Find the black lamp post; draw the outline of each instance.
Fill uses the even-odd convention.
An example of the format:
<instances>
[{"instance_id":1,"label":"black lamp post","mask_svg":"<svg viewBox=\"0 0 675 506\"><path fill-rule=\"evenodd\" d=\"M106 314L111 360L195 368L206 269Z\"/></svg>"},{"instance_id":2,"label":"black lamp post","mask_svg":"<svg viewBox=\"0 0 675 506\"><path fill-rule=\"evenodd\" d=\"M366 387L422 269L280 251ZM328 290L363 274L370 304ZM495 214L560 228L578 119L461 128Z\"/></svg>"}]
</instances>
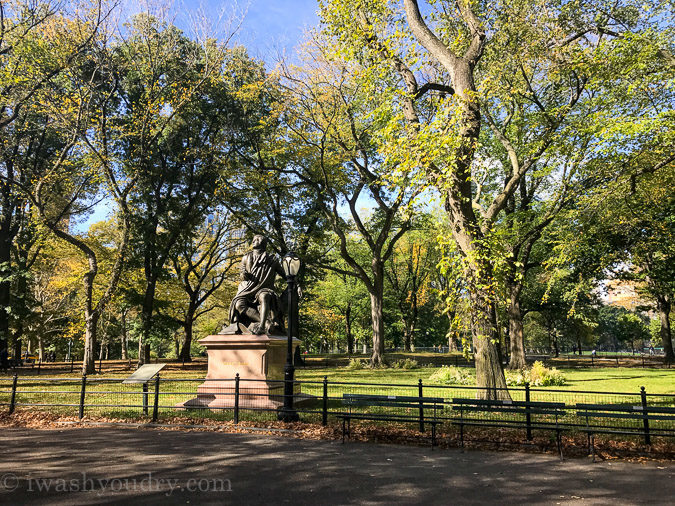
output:
<instances>
[{"instance_id":1,"label":"black lamp post","mask_svg":"<svg viewBox=\"0 0 675 506\"><path fill-rule=\"evenodd\" d=\"M286 363L284 367L284 405L278 413L278 419L285 422L299 421L298 413L293 409L294 381L293 348L293 330L297 329L297 300L296 277L300 268L300 258L292 252L288 252L282 259L282 264L288 285L288 313L287 336L287 352Z\"/></svg>"}]
</instances>

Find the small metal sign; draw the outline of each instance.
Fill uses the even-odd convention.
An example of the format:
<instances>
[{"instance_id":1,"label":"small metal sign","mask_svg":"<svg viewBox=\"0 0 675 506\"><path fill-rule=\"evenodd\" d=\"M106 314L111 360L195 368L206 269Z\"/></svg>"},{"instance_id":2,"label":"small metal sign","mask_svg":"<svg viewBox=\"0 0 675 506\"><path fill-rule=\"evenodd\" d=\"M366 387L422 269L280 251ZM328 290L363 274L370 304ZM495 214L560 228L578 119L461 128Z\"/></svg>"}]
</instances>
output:
<instances>
[{"instance_id":1,"label":"small metal sign","mask_svg":"<svg viewBox=\"0 0 675 506\"><path fill-rule=\"evenodd\" d=\"M146 383L152 379L166 364L147 364L142 366L138 369L130 376L122 382L123 384L132 383Z\"/></svg>"}]
</instances>

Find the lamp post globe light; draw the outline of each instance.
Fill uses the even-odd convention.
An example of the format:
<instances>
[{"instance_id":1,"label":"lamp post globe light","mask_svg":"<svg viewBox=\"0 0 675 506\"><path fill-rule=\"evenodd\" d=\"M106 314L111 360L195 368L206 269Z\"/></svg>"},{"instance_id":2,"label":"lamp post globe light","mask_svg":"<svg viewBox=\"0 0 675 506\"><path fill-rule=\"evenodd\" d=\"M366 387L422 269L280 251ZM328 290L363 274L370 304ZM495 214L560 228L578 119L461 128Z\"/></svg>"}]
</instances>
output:
<instances>
[{"instance_id":1,"label":"lamp post globe light","mask_svg":"<svg viewBox=\"0 0 675 506\"><path fill-rule=\"evenodd\" d=\"M296 277L299 271L301 263L299 258L294 252L288 252L282 259L282 265L288 285L288 312L287 335L287 352L286 363L284 367L284 401L283 406L278 413L278 419L285 422L299 421L299 417L293 406L294 383L293 347L292 343L293 337L293 332L298 326Z\"/></svg>"}]
</instances>

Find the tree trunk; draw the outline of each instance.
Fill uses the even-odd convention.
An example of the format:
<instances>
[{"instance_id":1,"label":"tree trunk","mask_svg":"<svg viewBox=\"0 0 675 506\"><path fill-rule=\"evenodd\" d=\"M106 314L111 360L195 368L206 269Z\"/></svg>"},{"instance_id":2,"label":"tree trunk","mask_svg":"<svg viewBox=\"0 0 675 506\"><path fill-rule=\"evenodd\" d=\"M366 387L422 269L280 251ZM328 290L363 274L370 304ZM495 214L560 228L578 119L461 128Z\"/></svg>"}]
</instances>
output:
<instances>
[{"instance_id":1,"label":"tree trunk","mask_svg":"<svg viewBox=\"0 0 675 506\"><path fill-rule=\"evenodd\" d=\"M41 335L38 335L38 357L40 362L44 362L45 353L44 350L44 341Z\"/></svg>"},{"instance_id":2,"label":"tree trunk","mask_svg":"<svg viewBox=\"0 0 675 506\"><path fill-rule=\"evenodd\" d=\"M143 344L142 336L139 336L138 349L138 362L139 364L142 356L143 363L147 362L146 361L145 352L145 348ZM141 365L137 365L138 368Z\"/></svg>"},{"instance_id":3,"label":"tree trunk","mask_svg":"<svg viewBox=\"0 0 675 506\"><path fill-rule=\"evenodd\" d=\"M509 329L510 353L510 360L508 365L508 369L515 370L523 369L527 367L524 344L523 318L519 299L522 285L512 284L509 287L510 296L508 309Z\"/></svg>"},{"instance_id":4,"label":"tree trunk","mask_svg":"<svg viewBox=\"0 0 675 506\"><path fill-rule=\"evenodd\" d=\"M347 342L347 350L349 355L354 354L354 337L352 332L351 311L351 305L349 304L346 309L345 314L345 327Z\"/></svg>"},{"instance_id":5,"label":"tree trunk","mask_svg":"<svg viewBox=\"0 0 675 506\"><path fill-rule=\"evenodd\" d=\"M403 319L404 342L404 351L408 352L412 352L412 336L411 327L409 323Z\"/></svg>"},{"instance_id":6,"label":"tree trunk","mask_svg":"<svg viewBox=\"0 0 675 506\"><path fill-rule=\"evenodd\" d=\"M453 322L455 318L456 311L448 311L446 314L448 318L448 323L449 325L447 334L449 353L459 351L459 340L455 337L455 333L453 331Z\"/></svg>"},{"instance_id":7,"label":"tree trunk","mask_svg":"<svg viewBox=\"0 0 675 506\"><path fill-rule=\"evenodd\" d=\"M660 296L657 299L657 306L660 322L660 334L665 354L664 359L666 364L675 362L675 355L673 350L672 339L669 317L671 309L671 303L668 297Z\"/></svg>"},{"instance_id":8,"label":"tree trunk","mask_svg":"<svg viewBox=\"0 0 675 506\"><path fill-rule=\"evenodd\" d=\"M141 314L142 326L142 330L139 339L139 347L138 368L151 360L148 354L146 357L146 350L145 343L148 342L152 329L153 321L152 321L154 306L154 300L156 289L156 280L153 275L152 279L147 280Z\"/></svg>"},{"instance_id":9,"label":"tree trunk","mask_svg":"<svg viewBox=\"0 0 675 506\"><path fill-rule=\"evenodd\" d=\"M14 351L14 357L20 357L21 353L21 341L24 331L24 319L29 316L30 312L27 307L28 289L28 285L26 276L22 274L18 278L15 291L13 295L17 303L18 316L16 314L14 319L15 325L13 333ZM27 268L25 264L25 259L21 259L22 264L17 266L24 273Z\"/></svg>"},{"instance_id":10,"label":"tree trunk","mask_svg":"<svg viewBox=\"0 0 675 506\"><path fill-rule=\"evenodd\" d=\"M121 360L128 360L128 341L126 315L126 310L121 311Z\"/></svg>"},{"instance_id":11,"label":"tree trunk","mask_svg":"<svg viewBox=\"0 0 675 506\"><path fill-rule=\"evenodd\" d=\"M85 311L85 335L84 352L82 368L82 374L92 374L96 372L95 361L95 348L97 336L97 327L99 316L96 312Z\"/></svg>"},{"instance_id":12,"label":"tree trunk","mask_svg":"<svg viewBox=\"0 0 675 506\"><path fill-rule=\"evenodd\" d=\"M457 343L457 340L452 333L448 333L448 346L449 350L448 350L450 353L459 351L459 347Z\"/></svg>"},{"instance_id":13,"label":"tree trunk","mask_svg":"<svg viewBox=\"0 0 675 506\"><path fill-rule=\"evenodd\" d=\"M178 358L186 362L191 362L191 345L193 337L193 330L194 316L195 308L191 307L193 306L192 301L187 311L185 319L183 323L184 331L184 340L180 355Z\"/></svg>"},{"instance_id":14,"label":"tree trunk","mask_svg":"<svg viewBox=\"0 0 675 506\"><path fill-rule=\"evenodd\" d=\"M385 332L384 328L383 309L383 277L376 276L373 285L373 293L370 294L371 304L371 314L373 337L373 348L370 362L373 367L384 365L384 336Z\"/></svg>"},{"instance_id":15,"label":"tree trunk","mask_svg":"<svg viewBox=\"0 0 675 506\"><path fill-rule=\"evenodd\" d=\"M11 278L11 252L12 238L9 229L9 223L3 223L8 220L5 218L0 229L0 281L0 311L0 350L8 348L9 344L10 310Z\"/></svg>"},{"instance_id":16,"label":"tree trunk","mask_svg":"<svg viewBox=\"0 0 675 506\"><path fill-rule=\"evenodd\" d=\"M15 359L17 359L21 357L22 347L22 342L20 338L15 338L14 345L14 350L13 355Z\"/></svg>"},{"instance_id":17,"label":"tree trunk","mask_svg":"<svg viewBox=\"0 0 675 506\"><path fill-rule=\"evenodd\" d=\"M471 292L472 313L473 313L472 335L475 351L476 381L478 389L477 396L484 399L510 399L502 366L496 344L499 340L499 334L497 326L496 311L493 303L489 301L488 295L479 288L475 287Z\"/></svg>"}]
</instances>

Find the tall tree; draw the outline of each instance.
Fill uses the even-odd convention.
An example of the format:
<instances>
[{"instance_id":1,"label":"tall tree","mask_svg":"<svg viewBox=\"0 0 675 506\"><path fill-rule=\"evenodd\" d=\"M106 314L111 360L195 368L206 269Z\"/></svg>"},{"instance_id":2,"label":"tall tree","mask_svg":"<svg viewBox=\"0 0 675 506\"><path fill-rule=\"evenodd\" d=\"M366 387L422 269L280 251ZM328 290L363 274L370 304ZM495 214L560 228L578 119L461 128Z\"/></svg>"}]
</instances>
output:
<instances>
[{"instance_id":1,"label":"tall tree","mask_svg":"<svg viewBox=\"0 0 675 506\"><path fill-rule=\"evenodd\" d=\"M191 235L213 205L222 157L228 156L223 147L225 117L229 114L227 84L224 79L225 49L211 40L201 45L185 36L181 31L146 14L134 17L129 27L129 36L116 47L115 56L119 73L118 90L120 105L113 123L108 119L109 129L116 129L118 155L124 174L135 181L130 197L129 213L133 226L133 257L142 265L145 281L141 296L141 312L142 330L139 340L139 366L146 362L145 346L153 331L153 316L157 284L176 246Z\"/></svg>"},{"instance_id":2,"label":"tall tree","mask_svg":"<svg viewBox=\"0 0 675 506\"><path fill-rule=\"evenodd\" d=\"M26 187L36 178L31 173L35 165L29 161L47 148L39 126L43 119L37 118L34 106L40 93L55 82L66 71L79 64L82 54L88 51L102 23L110 12L99 1L81 5L82 9L69 11L63 3L49 0L35 1L15 0L0 3L0 134L4 140L0 149L0 265L0 348L6 347L9 336L10 312L12 279L19 280L15 285L23 292L26 284L18 279L26 274L13 268L11 253L13 242L21 229L27 231L27 201L17 184ZM20 339L20 331L15 338Z\"/></svg>"},{"instance_id":3,"label":"tall tree","mask_svg":"<svg viewBox=\"0 0 675 506\"><path fill-rule=\"evenodd\" d=\"M428 237L430 229L421 229L417 226L403 237L397 244L393 255L385 268L385 275L392 290L396 305L402 321L404 351L411 351L415 343L415 336L416 328L419 322L420 309L432 296L431 288L429 283L439 260L437 245L429 242Z\"/></svg>"}]
</instances>

